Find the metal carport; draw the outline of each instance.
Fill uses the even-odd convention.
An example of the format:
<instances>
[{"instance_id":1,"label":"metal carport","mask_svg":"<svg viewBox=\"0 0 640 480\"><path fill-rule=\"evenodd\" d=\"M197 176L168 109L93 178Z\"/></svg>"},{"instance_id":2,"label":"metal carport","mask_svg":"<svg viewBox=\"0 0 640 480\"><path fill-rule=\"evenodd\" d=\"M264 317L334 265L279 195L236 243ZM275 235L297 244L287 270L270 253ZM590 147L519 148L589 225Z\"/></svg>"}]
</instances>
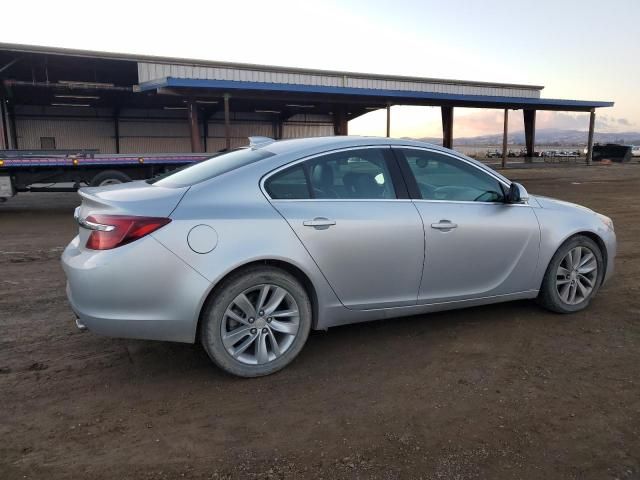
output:
<instances>
[{"instance_id":1,"label":"metal carport","mask_svg":"<svg viewBox=\"0 0 640 480\"><path fill-rule=\"evenodd\" d=\"M272 134L277 138L333 133L337 135L348 135L348 121L373 110L387 109L387 135L390 135L391 105L433 106L442 109L443 146L453 146L454 107L504 109L503 165L506 161L507 122L509 110L523 110L527 156L534 155L536 114L538 110L590 112L587 164L591 159L596 108L613 106L613 102L540 98L543 86L362 73L162 57L0 43L0 148L34 148L38 141L55 134L61 142L73 143L67 148L97 148L118 153L150 148L154 151L213 151L234 146L250 129L252 134ZM90 127L91 138L83 138L78 127ZM161 140L171 140L171 145L164 147ZM246 122L240 132L240 122Z\"/></svg>"},{"instance_id":2,"label":"metal carport","mask_svg":"<svg viewBox=\"0 0 640 480\"><path fill-rule=\"evenodd\" d=\"M459 94L334 86L293 84L207 79L166 77L161 79L146 81L139 85L140 91L155 91L166 94L171 93L185 97L208 96L219 96L223 98L226 115L224 124L228 126L229 103L232 99L239 102L255 100L268 101L273 104L274 111L282 115L284 105L293 101L312 103L316 109L326 110L333 115L335 135L344 135L348 134L346 122L372 110L382 108L387 108L387 136L390 131L390 106L395 105L435 106L442 109L443 145L451 149L453 138L453 107L504 109L503 156L503 166L506 166L506 147L508 110L523 110L527 157L534 155L536 110L590 112L587 164L591 163L596 108L611 107L615 103L608 101L594 101L489 95ZM284 113L292 114L296 109Z\"/></svg>"}]
</instances>

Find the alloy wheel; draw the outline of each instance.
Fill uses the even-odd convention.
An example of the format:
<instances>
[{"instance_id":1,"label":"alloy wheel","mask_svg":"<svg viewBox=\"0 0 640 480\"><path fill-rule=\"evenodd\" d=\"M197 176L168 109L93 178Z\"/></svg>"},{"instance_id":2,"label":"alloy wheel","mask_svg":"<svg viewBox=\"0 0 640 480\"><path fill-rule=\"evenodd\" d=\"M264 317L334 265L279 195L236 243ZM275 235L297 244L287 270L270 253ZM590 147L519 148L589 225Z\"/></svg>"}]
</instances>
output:
<instances>
[{"instance_id":1,"label":"alloy wheel","mask_svg":"<svg viewBox=\"0 0 640 480\"><path fill-rule=\"evenodd\" d=\"M576 305L588 299L595 287L598 270L597 258L589 248L582 246L577 246L569 251L563 258L558 267L556 275L556 288L561 300L565 303L571 305Z\"/></svg>"},{"instance_id":2,"label":"alloy wheel","mask_svg":"<svg viewBox=\"0 0 640 480\"><path fill-rule=\"evenodd\" d=\"M300 314L298 306L291 293L281 286L270 284L260 284L243 291L226 308L221 326L221 334L222 342L227 353L239 362L250 365L261 365L272 361L284 354L292 345L298 332L300 324Z\"/></svg>"}]
</instances>

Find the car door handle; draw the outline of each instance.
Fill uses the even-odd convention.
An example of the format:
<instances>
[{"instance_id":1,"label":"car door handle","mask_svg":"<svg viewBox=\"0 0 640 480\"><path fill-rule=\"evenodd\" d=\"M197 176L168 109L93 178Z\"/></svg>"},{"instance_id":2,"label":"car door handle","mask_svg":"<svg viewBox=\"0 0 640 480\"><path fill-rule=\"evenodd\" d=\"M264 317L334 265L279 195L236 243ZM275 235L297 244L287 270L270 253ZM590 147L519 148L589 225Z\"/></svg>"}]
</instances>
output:
<instances>
[{"instance_id":1,"label":"car door handle","mask_svg":"<svg viewBox=\"0 0 640 480\"><path fill-rule=\"evenodd\" d=\"M323 217L317 217L312 220L303 221L303 226L313 227L317 229L325 229L331 226L336 225L336 221Z\"/></svg>"},{"instance_id":2,"label":"car door handle","mask_svg":"<svg viewBox=\"0 0 640 480\"><path fill-rule=\"evenodd\" d=\"M431 228L437 229L443 231L449 231L458 227L458 225L448 220L441 220L437 223L433 223L431 224Z\"/></svg>"}]
</instances>

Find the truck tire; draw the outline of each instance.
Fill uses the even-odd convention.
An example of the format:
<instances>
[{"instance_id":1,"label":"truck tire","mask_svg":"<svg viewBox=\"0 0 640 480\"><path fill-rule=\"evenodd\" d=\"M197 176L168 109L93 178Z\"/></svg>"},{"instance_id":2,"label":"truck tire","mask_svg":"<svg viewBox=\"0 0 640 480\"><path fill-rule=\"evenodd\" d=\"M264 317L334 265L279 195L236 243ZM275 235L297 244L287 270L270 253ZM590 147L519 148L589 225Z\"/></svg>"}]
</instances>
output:
<instances>
[{"instance_id":1,"label":"truck tire","mask_svg":"<svg viewBox=\"0 0 640 480\"><path fill-rule=\"evenodd\" d=\"M127 175L119 171L113 170L107 170L99 173L94 176L91 181L91 186L96 187L100 186L104 186L123 183L130 182L132 179Z\"/></svg>"}]
</instances>

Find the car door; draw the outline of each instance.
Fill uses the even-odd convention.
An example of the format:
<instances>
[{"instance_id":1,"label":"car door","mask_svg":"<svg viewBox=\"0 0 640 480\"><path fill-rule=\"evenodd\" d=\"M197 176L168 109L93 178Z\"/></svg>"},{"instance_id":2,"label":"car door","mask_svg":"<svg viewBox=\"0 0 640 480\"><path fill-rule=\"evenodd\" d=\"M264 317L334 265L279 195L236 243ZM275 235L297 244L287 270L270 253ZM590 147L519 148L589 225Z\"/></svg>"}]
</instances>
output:
<instances>
[{"instance_id":1,"label":"car door","mask_svg":"<svg viewBox=\"0 0 640 480\"><path fill-rule=\"evenodd\" d=\"M425 264L418 297L418 304L444 302L503 295L530 290L537 288L532 282L537 263L540 239L539 225L533 209L527 204L507 204L504 200L508 185L502 179L481 167L460 157L440 151L408 147L394 149L425 227Z\"/></svg>"},{"instance_id":2,"label":"car door","mask_svg":"<svg viewBox=\"0 0 640 480\"><path fill-rule=\"evenodd\" d=\"M416 305L424 255L424 232L421 218L407 194L397 163L389 147L360 147L335 151L305 159L277 171L264 180L263 187L272 204L286 220L309 252L343 304L350 309L367 309L411 305Z\"/></svg>"}]
</instances>

